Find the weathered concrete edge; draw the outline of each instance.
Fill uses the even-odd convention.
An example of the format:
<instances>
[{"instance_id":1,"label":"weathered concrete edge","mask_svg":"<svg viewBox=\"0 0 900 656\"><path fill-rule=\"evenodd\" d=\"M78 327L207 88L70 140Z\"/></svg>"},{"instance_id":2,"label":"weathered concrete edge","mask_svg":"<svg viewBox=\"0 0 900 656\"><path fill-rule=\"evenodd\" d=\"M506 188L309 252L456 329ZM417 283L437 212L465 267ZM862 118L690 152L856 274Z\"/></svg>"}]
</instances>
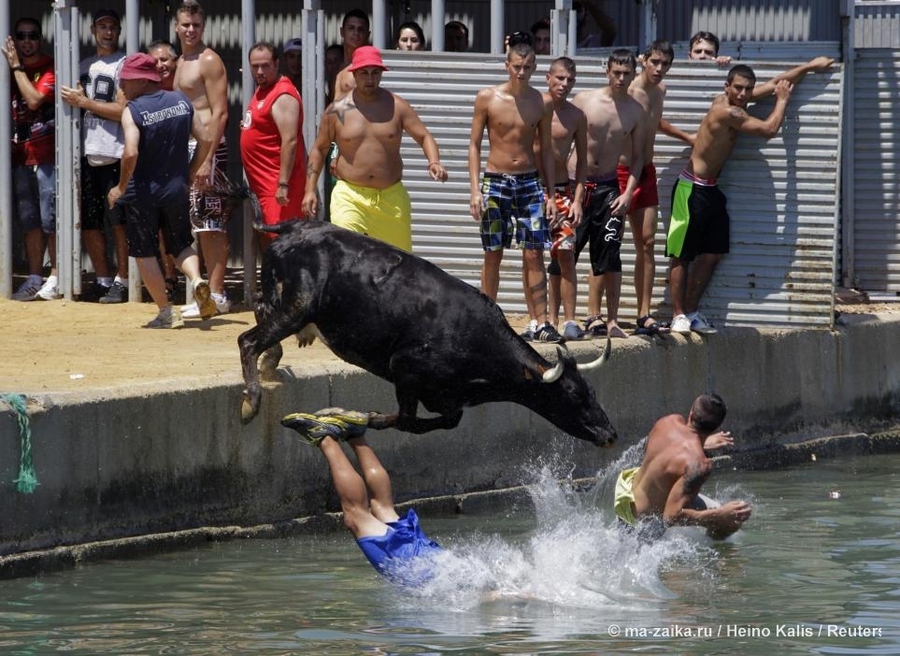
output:
<instances>
[{"instance_id":1,"label":"weathered concrete edge","mask_svg":"<svg viewBox=\"0 0 900 656\"><path fill-rule=\"evenodd\" d=\"M41 484L33 494L18 494L10 482L16 478L19 452L14 419L6 412L0 420L0 555L208 526L252 526L318 514L338 507L322 457L278 423L284 413L333 405L385 410L396 407L392 386L340 361L314 362L279 370L279 383L266 385L261 417L242 427L238 412L241 384L235 355L235 373L220 380L176 379L88 393L38 395L30 399L34 458ZM535 479L534 464L549 465L555 476L585 477L598 472L641 438L660 414L686 411L697 392L710 388L720 391L730 406L727 422L741 452L851 431L875 432L900 416L900 365L892 355L900 351L900 316L853 318L834 331L730 328L710 337L673 335L663 339L635 338L617 341L609 364L588 376L622 438L615 450L601 450L563 435L536 415L514 404L490 404L468 409L458 428L417 437L391 431L369 435L395 482L400 500L505 488ZM601 345L591 342L571 345L579 360L591 359ZM537 345L552 360L554 347Z\"/></svg>"},{"instance_id":2,"label":"weathered concrete edge","mask_svg":"<svg viewBox=\"0 0 900 656\"><path fill-rule=\"evenodd\" d=\"M0 557L0 579L33 576L43 572L59 571L102 560L132 558L189 548L208 543L242 539L276 539L341 530L341 514L330 512L280 522L248 526L210 526L44 549ZM786 445L774 444L750 451L720 456L713 459L716 468L733 468L742 470L783 468L815 460L860 455L871 455L900 452L900 426L891 430L872 435L861 433L823 437ZM520 485L496 490L415 499L397 505L400 509L414 505L421 516L437 516L481 511L530 500L525 486ZM570 481L575 488L584 489L594 484L596 478L580 478Z\"/></svg>"}]
</instances>

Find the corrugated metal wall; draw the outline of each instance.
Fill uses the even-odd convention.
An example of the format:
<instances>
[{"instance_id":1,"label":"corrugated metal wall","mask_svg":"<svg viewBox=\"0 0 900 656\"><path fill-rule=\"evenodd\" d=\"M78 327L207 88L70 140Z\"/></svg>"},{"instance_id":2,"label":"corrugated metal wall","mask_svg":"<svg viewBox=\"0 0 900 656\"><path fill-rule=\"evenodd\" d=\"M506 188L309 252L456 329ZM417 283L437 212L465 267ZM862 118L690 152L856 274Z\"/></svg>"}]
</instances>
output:
<instances>
[{"instance_id":1,"label":"corrugated metal wall","mask_svg":"<svg viewBox=\"0 0 900 656\"><path fill-rule=\"evenodd\" d=\"M895 2L866 2L857 2L855 10L855 48L900 48L900 5Z\"/></svg>"},{"instance_id":2,"label":"corrugated metal wall","mask_svg":"<svg viewBox=\"0 0 900 656\"><path fill-rule=\"evenodd\" d=\"M770 142L743 135L722 177L732 219L732 253L720 266L703 304L710 317L729 324L830 326L832 319L832 281L834 276L840 93L841 75L837 73L811 76L796 88L783 132ZM412 140L404 141L405 179L413 199L415 251L477 287L482 256L476 223L468 215L467 149L474 97L478 89L503 82L506 76L500 58L487 55L426 53L422 55L389 53L386 60L391 69L385 76L383 85L410 101L436 137L451 178L444 185L427 179L423 154ZM688 131L694 131L708 108L710 100L723 88L725 72L715 66L678 62L669 75L666 116ZM667 218L671 186L686 161L687 148L661 135L657 151L663 218ZM508 311L524 312L520 255L513 250L504 257L499 303ZM621 318L634 320L633 249L626 238ZM654 303L665 303L664 224L661 219L657 236L659 263ZM580 62L577 90L606 83L600 66ZM753 66L763 81L790 66L786 64L759 63ZM548 59L541 58L533 83L541 89ZM586 264L580 264L580 307L584 311ZM772 101L755 108L754 114L767 115Z\"/></svg>"},{"instance_id":3,"label":"corrugated metal wall","mask_svg":"<svg viewBox=\"0 0 900 656\"><path fill-rule=\"evenodd\" d=\"M864 49L858 51L854 75L855 117L853 132L853 179L854 191L853 214L854 266L852 284L869 292L900 292L900 193L897 188L900 175L900 126L896 117L900 104L900 51L884 49Z\"/></svg>"}]
</instances>

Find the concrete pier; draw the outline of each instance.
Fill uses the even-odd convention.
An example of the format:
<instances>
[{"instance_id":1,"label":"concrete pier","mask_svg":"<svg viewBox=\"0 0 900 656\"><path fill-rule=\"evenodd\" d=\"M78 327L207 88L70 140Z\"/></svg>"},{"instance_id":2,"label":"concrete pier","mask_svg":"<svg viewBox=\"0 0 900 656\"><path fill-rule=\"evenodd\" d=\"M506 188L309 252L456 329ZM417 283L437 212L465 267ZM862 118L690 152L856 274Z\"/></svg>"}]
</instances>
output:
<instances>
[{"instance_id":1,"label":"concrete pier","mask_svg":"<svg viewBox=\"0 0 900 656\"><path fill-rule=\"evenodd\" d=\"M279 369L279 381L266 384L260 415L246 427L241 424L239 408L242 385L237 349L233 345L234 371L217 377L144 380L129 386L28 394L33 459L40 485L29 495L14 489L20 458L20 437L13 413L0 406L0 556L81 543L205 527L235 527L288 522L338 509L323 458L278 423L285 413L334 405L391 412L396 406L391 385L331 356ZM660 415L686 412L696 394L709 388L718 391L730 406L726 426L734 434L737 453L746 454L826 435L867 432L894 422L900 409L900 315L845 315L835 330L762 330L731 327L711 336L689 335L615 340L609 363L590 375L599 400L622 438L615 448L604 451L563 434L529 410L513 404L491 404L467 409L459 428L415 437L393 431L369 434L392 477L398 500L492 490L527 482L539 461L574 477L588 477L640 439ZM600 341L571 343L570 350L585 361L596 356ZM556 358L553 346L538 345L550 360Z\"/></svg>"}]
</instances>

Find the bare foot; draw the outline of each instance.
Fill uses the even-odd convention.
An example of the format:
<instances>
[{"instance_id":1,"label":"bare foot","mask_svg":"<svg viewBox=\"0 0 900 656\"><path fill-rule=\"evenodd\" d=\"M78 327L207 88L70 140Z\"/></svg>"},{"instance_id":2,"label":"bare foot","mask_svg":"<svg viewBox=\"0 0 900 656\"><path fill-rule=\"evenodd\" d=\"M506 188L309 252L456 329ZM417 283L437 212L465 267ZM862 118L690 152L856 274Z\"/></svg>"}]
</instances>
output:
<instances>
[{"instance_id":1,"label":"bare foot","mask_svg":"<svg viewBox=\"0 0 900 656\"><path fill-rule=\"evenodd\" d=\"M617 325L609 325L608 328L608 336L611 338L626 338L629 336Z\"/></svg>"}]
</instances>

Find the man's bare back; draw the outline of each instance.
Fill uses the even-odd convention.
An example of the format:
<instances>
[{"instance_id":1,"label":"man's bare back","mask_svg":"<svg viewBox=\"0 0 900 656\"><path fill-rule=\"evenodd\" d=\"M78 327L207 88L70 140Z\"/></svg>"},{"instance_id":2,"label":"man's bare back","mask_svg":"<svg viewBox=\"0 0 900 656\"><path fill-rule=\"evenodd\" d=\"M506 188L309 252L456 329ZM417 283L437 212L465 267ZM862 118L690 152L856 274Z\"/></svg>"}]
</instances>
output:
<instances>
[{"instance_id":1,"label":"man's bare back","mask_svg":"<svg viewBox=\"0 0 900 656\"><path fill-rule=\"evenodd\" d=\"M637 517L660 517L667 526L679 525L684 526L694 525L705 527L712 538L721 539L738 530L751 514L751 507L745 501L732 501L715 508L697 509L697 499L701 489L712 471L712 464L703 451L733 444L730 433L715 432L724 417L724 405L718 395L704 394L695 401L687 420L682 415L672 414L658 420L649 434L644 459L633 480L634 512ZM720 403L722 410L721 418L715 419L709 408L713 408Z\"/></svg>"}]
</instances>

